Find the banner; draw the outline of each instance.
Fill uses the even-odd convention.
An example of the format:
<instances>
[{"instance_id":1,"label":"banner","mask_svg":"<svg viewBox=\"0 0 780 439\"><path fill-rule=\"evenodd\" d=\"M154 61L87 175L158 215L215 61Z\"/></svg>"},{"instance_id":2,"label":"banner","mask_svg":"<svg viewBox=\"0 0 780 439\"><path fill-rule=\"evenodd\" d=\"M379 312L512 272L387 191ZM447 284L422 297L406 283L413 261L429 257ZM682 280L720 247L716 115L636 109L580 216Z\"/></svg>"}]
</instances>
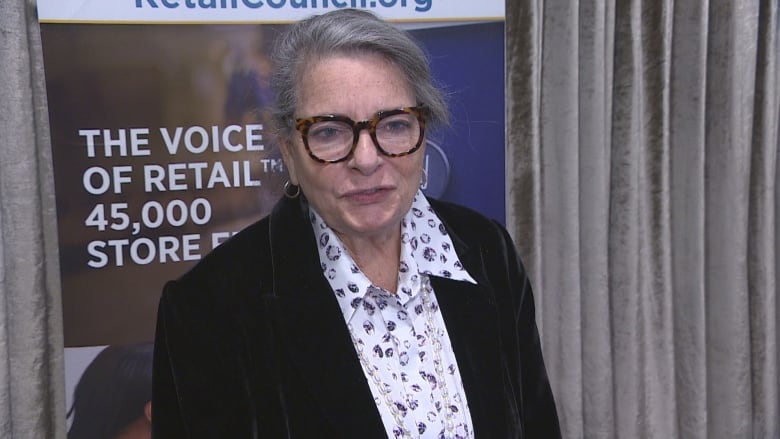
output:
<instances>
[{"instance_id":1,"label":"banner","mask_svg":"<svg viewBox=\"0 0 780 439\"><path fill-rule=\"evenodd\" d=\"M215 23L219 22L228 23L286 23L341 8L358 8L372 11L387 20L432 22L437 21L488 21L504 20L504 2L492 0L274 0L123 0L119 1L95 0L46 0L38 3L39 19L42 23L64 22L117 23L127 22L160 23Z\"/></svg>"},{"instance_id":2,"label":"banner","mask_svg":"<svg viewBox=\"0 0 780 439\"><path fill-rule=\"evenodd\" d=\"M122 375L124 361L147 361L154 330L157 304L164 281L178 277L216 246L246 226L266 215L280 196L287 175L278 148L267 133L270 92L268 52L273 41L288 23L310 15L354 4L407 26L430 55L434 76L449 98L452 126L428 134L425 163L429 178L425 194L471 207L504 222L504 90L503 1L356 1L144 0L112 1L38 0L52 140L60 250L68 406L79 407L73 395L85 368L84 386L107 386L106 382L87 382L87 377L112 377L114 393L123 379L137 388L139 378ZM77 407L70 420L80 416Z\"/></svg>"}]
</instances>

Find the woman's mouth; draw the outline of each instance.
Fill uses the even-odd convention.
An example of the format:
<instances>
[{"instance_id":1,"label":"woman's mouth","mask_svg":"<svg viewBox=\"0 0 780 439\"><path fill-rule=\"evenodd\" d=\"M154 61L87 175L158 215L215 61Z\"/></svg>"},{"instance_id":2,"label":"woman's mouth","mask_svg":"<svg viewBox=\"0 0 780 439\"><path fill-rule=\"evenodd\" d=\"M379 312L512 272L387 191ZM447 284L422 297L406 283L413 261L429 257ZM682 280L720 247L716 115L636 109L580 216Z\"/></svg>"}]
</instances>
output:
<instances>
[{"instance_id":1,"label":"woman's mouth","mask_svg":"<svg viewBox=\"0 0 780 439\"><path fill-rule=\"evenodd\" d=\"M390 188L380 187L350 191L344 197L359 204L368 204L380 202L389 194Z\"/></svg>"}]
</instances>

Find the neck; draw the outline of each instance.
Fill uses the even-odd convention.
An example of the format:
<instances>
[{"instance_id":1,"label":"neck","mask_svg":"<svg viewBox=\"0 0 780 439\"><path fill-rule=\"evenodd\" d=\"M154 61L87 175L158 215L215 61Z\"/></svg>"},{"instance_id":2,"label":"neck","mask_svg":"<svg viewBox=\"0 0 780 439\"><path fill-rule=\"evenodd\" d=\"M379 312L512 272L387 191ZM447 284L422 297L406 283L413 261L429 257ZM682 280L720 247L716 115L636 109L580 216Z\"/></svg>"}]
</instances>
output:
<instances>
[{"instance_id":1,"label":"neck","mask_svg":"<svg viewBox=\"0 0 780 439\"><path fill-rule=\"evenodd\" d=\"M394 294L397 288L401 243L399 226L391 234L372 236L348 236L337 233L344 246L360 269L374 285L378 286Z\"/></svg>"}]
</instances>

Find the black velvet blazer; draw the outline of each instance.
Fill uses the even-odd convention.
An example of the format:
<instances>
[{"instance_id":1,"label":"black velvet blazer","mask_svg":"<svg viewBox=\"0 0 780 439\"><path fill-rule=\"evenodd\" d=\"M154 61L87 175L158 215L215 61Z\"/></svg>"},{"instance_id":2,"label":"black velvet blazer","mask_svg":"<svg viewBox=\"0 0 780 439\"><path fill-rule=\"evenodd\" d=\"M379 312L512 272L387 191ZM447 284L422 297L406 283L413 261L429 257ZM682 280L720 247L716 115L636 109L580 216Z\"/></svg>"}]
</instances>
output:
<instances>
[{"instance_id":1,"label":"black velvet blazer","mask_svg":"<svg viewBox=\"0 0 780 439\"><path fill-rule=\"evenodd\" d=\"M269 215L216 248L183 277L167 284L160 300L154 354L152 419L154 438L385 438L384 428L336 300L321 270L316 244L303 201L282 199ZM446 226L459 257L478 285L431 277L461 374L477 438L560 438L557 414L543 361L535 320L531 287L507 232L497 223L463 207L431 200L432 205Z\"/></svg>"}]
</instances>

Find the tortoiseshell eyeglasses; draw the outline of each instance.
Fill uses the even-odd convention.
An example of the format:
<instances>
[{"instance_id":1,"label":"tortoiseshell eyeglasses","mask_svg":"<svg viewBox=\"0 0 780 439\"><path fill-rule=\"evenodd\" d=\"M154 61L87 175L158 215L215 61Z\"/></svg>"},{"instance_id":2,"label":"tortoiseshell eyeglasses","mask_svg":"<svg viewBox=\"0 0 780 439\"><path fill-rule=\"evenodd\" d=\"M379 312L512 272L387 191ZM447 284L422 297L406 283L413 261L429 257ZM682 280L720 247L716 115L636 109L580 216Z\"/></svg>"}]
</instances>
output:
<instances>
[{"instance_id":1,"label":"tortoiseshell eyeglasses","mask_svg":"<svg viewBox=\"0 0 780 439\"><path fill-rule=\"evenodd\" d=\"M399 157L411 154L418 150L423 143L425 124L428 114L427 108L423 104L413 107L406 107L378 112L369 120L355 122L346 116L336 115L324 115L295 119L295 127L301 134L304 146L312 159L322 163L336 163L346 160L355 152L361 130L367 129L374 144L381 153L390 157Z\"/></svg>"}]
</instances>

